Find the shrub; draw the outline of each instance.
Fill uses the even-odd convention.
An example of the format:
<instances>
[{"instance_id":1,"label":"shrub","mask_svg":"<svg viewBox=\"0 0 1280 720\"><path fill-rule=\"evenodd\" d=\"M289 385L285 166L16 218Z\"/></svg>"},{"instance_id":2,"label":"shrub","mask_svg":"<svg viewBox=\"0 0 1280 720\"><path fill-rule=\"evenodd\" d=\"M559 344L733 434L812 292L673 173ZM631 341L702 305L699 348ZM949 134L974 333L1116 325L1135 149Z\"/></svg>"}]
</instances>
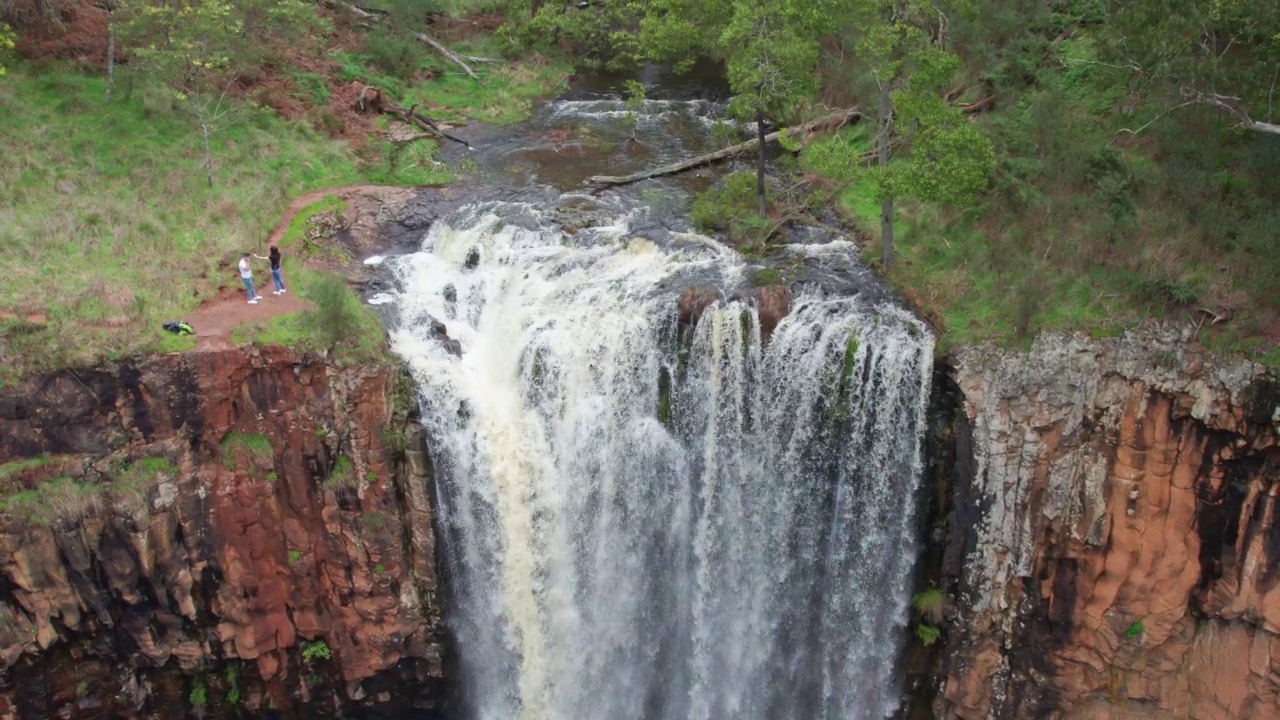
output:
<instances>
[{"instance_id":1,"label":"shrub","mask_svg":"<svg viewBox=\"0 0 1280 720\"><path fill-rule=\"evenodd\" d=\"M912 600L912 605L916 611L926 622L937 625L942 622L945 603L945 596L936 588L930 588L914 596Z\"/></svg>"},{"instance_id":2,"label":"shrub","mask_svg":"<svg viewBox=\"0 0 1280 720\"><path fill-rule=\"evenodd\" d=\"M339 456L324 483L324 486L333 488L346 487L350 487L356 485L356 477L353 464L350 458L346 456Z\"/></svg>"},{"instance_id":3,"label":"shrub","mask_svg":"<svg viewBox=\"0 0 1280 720\"><path fill-rule=\"evenodd\" d=\"M247 469L268 466L274 461L274 450L266 436L259 434L244 434L230 431L222 440L220 444L224 466L228 470L234 470L238 468Z\"/></svg>"},{"instance_id":4,"label":"shrub","mask_svg":"<svg viewBox=\"0 0 1280 720\"><path fill-rule=\"evenodd\" d=\"M330 648L322 638L304 643L302 650L302 659L304 663L310 664L316 661L326 661L332 659L332 654Z\"/></svg>"},{"instance_id":5,"label":"shrub","mask_svg":"<svg viewBox=\"0 0 1280 720\"><path fill-rule=\"evenodd\" d=\"M923 645L927 647L934 645L941 637L941 630L930 625L921 623L916 628L916 636Z\"/></svg>"},{"instance_id":6,"label":"shrub","mask_svg":"<svg viewBox=\"0 0 1280 720\"><path fill-rule=\"evenodd\" d=\"M323 275L316 278L308 289L308 298L315 306L315 310L307 312L310 326L323 347L333 350L352 338L360 335L362 320L360 303L351 292L343 279L335 275Z\"/></svg>"},{"instance_id":7,"label":"shrub","mask_svg":"<svg viewBox=\"0 0 1280 720\"><path fill-rule=\"evenodd\" d=\"M202 678L197 677L193 680L192 687L187 698L193 707L201 709L205 708L207 704L207 690L204 682Z\"/></svg>"},{"instance_id":8,"label":"shrub","mask_svg":"<svg viewBox=\"0 0 1280 720\"><path fill-rule=\"evenodd\" d=\"M1140 620L1132 623L1124 630L1124 637L1129 640L1136 640L1144 634L1145 628L1144 622Z\"/></svg>"}]
</instances>

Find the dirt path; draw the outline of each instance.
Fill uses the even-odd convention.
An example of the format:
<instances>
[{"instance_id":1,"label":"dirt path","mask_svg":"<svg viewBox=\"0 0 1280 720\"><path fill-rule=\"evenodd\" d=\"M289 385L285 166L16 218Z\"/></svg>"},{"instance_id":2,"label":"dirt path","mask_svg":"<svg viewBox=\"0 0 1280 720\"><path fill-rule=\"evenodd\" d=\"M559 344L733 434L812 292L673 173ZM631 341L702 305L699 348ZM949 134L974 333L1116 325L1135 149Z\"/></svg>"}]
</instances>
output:
<instances>
[{"instance_id":1,"label":"dirt path","mask_svg":"<svg viewBox=\"0 0 1280 720\"><path fill-rule=\"evenodd\" d=\"M243 324L268 321L274 318L309 309L309 305L292 292L277 296L272 294L269 276L257 275L254 283L265 282L266 287L259 286L258 291L263 298L256 304L248 304L242 287L238 293L226 289L185 318L196 330L196 348L202 350L226 349L232 346L231 335L234 329Z\"/></svg>"},{"instance_id":2,"label":"dirt path","mask_svg":"<svg viewBox=\"0 0 1280 720\"><path fill-rule=\"evenodd\" d=\"M318 190L300 196L291 201L285 210L279 222L269 235L266 241L265 246L277 244L287 231L295 216L308 206L321 200L327 196L336 196L346 201L353 195L359 194L403 193L407 190L402 186L394 186L370 184L358 184Z\"/></svg>"},{"instance_id":3,"label":"dirt path","mask_svg":"<svg viewBox=\"0 0 1280 720\"><path fill-rule=\"evenodd\" d=\"M262 261L255 260L255 283L262 300L253 306L246 302L244 290L238 281L220 290L215 298L207 301L185 318L196 330L196 349L201 350L225 349L232 346L231 333L242 324L260 322L310 309L310 305L304 301L290 287L290 292L280 296L272 295L273 285ZM308 206L328 196L337 196L350 204L360 197L381 200L407 197L415 191L411 188L370 184L358 184L317 190L298 197L292 200L258 252L265 254L267 247L279 243L296 216ZM285 262L301 262L288 255ZM285 283L289 284L287 263L285 269Z\"/></svg>"}]
</instances>

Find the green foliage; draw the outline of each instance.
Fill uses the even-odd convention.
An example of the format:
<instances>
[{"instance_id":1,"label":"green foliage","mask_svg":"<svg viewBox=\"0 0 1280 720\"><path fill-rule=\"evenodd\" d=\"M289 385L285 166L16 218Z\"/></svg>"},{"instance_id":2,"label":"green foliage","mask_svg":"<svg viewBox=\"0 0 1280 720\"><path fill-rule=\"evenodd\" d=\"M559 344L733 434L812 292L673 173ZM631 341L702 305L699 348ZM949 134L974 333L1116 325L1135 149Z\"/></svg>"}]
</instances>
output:
<instances>
[{"instance_id":1,"label":"green foliage","mask_svg":"<svg viewBox=\"0 0 1280 720\"><path fill-rule=\"evenodd\" d=\"M304 643L301 654L304 664L311 664L318 661L329 661L332 657L332 653L326 642L322 638Z\"/></svg>"},{"instance_id":2,"label":"green foliage","mask_svg":"<svg viewBox=\"0 0 1280 720\"><path fill-rule=\"evenodd\" d=\"M757 255L763 251L767 239L765 235L770 223L758 213L756 197L756 175L748 171L738 171L725 176L721 182L696 197L691 207L691 217L696 227L701 231L722 231L744 254Z\"/></svg>"},{"instance_id":3,"label":"green foliage","mask_svg":"<svg viewBox=\"0 0 1280 720\"><path fill-rule=\"evenodd\" d=\"M939 628L926 624L921 623L916 625L915 633L918 640L926 647L930 647L939 641L942 633Z\"/></svg>"},{"instance_id":4,"label":"green foliage","mask_svg":"<svg viewBox=\"0 0 1280 720\"><path fill-rule=\"evenodd\" d=\"M6 75L6 69L3 61L5 56L14 48L15 42L15 38L13 32L7 23L0 22L0 76Z\"/></svg>"},{"instance_id":5,"label":"green foliage","mask_svg":"<svg viewBox=\"0 0 1280 720\"><path fill-rule=\"evenodd\" d=\"M1130 624L1124 631L1124 637L1128 640L1135 640L1141 637L1145 631L1145 626L1143 621L1139 620Z\"/></svg>"},{"instance_id":6,"label":"green foliage","mask_svg":"<svg viewBox=\"0 0 1280 720\"><path fill-rule=\"evenodd\" d=\"M300 550L290 550L288 554L288 560L289 564L295 564L302 558L303 554Z\"/></svg>"},{"instance_id":7,"label":"green foliage","mask_svg":"<svg viewBox=\"0 0 1280 720\"><path fill-rule=\"evenodd\" d=\"M346 456L338 456L333 467L324 482L324 486L333 488L348 487L354 487L356 483L356 477L353 464L350 458Z\"/></svg>"},{"instance_id":8,"label":"green foliage","mask_svg":"<svg viewBox=\"0 0 1280 720\"><path fill-rule=\"evenodd\" d=\"M244 469L246 470L269 468L274 462L274 450L268 438L261 434L244 434L232 431L226 434L220 442L220 446L224 467L228 470Z\"/></svg>"},{"instance_id":9,"label":"green foliage","mask_svg":"<svg viewBox=\"0 0 1280 720\"><path fill-rule=\"evenodd\" d=\"M931 587L915 595L912 600L912 606L923 620L933 625L937 625L942 622L945 603L945 596L936 588Z\"/></svg>"},{"instance_id":10,"label":"green foliage","mask_svg":"<svg viewBox=\"0 0 1280 720\"><path fill-rule=\"evenodd\" d=\"M278 480L278 476L276 472L270 471L263 477L268 482L274 483Z\"/></svg>"},{"instance_id":11,"label":"green foliage","mask_svg":"<svg viewBox=\"0 0 1280 720\"><path fill-rule=\"evenodd\" d=\"M148 517L151 511L151 492L161 480L176 480L179 470L167 457L146 457L123 467L113 474L108 490L109 504L115 512L131 518L136 522Z\"/></svg>"},{"instance_id":12,"label":"green foliage","mask_svg":"<svg viewBox=\"0 0 1280 720\"><path fill-rule=\"evenodd\" d=\"M374 568L374 574L380 575L385 574L386 571L384 566L381 564L377 564Z\"/></svg>"},{"instance_id":13,"label":"green foliage","mask_svg":"<svg viewBox=\"0 0 1280 720\"><path fill-rule=\"evenodd\" d=\"M195 677L192 681L192 685L188 697L189 703L197 709L202 710L207 706L207 690L204 681L202 677Z\"/></svg>"}]
</instances>

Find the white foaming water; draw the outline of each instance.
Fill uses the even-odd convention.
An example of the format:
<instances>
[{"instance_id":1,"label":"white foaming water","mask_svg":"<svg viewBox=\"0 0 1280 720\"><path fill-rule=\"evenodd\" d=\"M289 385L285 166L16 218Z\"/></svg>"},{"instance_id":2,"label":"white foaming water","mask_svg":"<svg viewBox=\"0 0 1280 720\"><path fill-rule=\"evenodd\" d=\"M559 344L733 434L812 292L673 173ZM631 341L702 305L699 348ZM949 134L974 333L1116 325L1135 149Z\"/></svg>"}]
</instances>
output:
<instances>
[{"instance_id":1,"label":"white foaming water","mask_svg":"<svg viewBox=\"0 0 1280 720\"><path fill-rule=\"evenodd\" d=\"M410 362L418 384L436 472L441 532L450 586L449 622L458 644L467 714L481 720L880 720L897 707L900 693L895 664L904 635L914 544L914 496L918 481L933 340L918 320L895 306L802 295L766 341L755 308L737 300L713 303L691 327L678 322L677 288L731 284L742 269L716 245L683 243L677 252L628 235L625 222L566 238L544 226L530 205L477 204L434 226L419 253L392 260L401 281L394 349ZM461 346L461 357L441 340L435 318Z\"/></svg>"}]
</instances>

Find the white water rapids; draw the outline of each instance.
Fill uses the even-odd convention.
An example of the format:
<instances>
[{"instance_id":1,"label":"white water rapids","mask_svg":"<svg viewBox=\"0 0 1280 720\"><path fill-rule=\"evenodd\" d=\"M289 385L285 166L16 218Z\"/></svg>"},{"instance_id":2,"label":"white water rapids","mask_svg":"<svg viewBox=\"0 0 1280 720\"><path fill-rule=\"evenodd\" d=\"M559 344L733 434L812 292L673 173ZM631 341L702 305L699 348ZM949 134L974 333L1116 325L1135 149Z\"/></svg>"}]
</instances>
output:
<instances>
[{"instance_id":1,"label":"white water rapids","mask_svg":"<svg viewBox=\"0 0 1280 720\"><path fill-rule=\"evenodd\" d=\"M629 235L627 219L567 237L550 227L535 206L496 202L469 206L434 225L417 253L390 260L400 281L394 349L410 363L418 383L436 474L440 528L450 586L448 618L457 643L467 715L478 720L879 720L896 709L901 694L895 664L904 639L915 545L914 509L931 368L932 338L917 319L890 303L801 293L765 343L756 311L748 302L716 301L692 327L678 324L679 288L731 286L741 275L741 259L708 240L675 242L669 248ZM434 317L461 346L460 357L432 330ZM841 244L822 252L853 252Z\"/></svg>"}]
</instances>

